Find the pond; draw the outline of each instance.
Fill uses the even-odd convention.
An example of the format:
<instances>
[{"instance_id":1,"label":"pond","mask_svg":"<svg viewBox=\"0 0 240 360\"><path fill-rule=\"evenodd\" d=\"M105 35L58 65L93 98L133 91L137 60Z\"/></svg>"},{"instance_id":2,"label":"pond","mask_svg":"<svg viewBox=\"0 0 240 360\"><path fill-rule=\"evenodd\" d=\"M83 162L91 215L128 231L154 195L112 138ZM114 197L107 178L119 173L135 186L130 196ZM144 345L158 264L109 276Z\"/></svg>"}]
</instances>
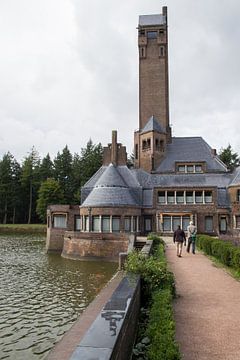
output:
<instances>
[{"instance_id":1,"label":"pond","mask_svg":"<svg viewBox=\"0 0 240 360\"><path fill-rule=\"evenodd\" d=\"M0 237L0 359L23 360L45 359L47 355L54 345L71 326L81 313L117 270L117 264L99 261L94 262L86 261L76 261L64 259L59 255L48 255L45 251L45 238L40 236L6 235Z\"/></svg>"}]
</instances>

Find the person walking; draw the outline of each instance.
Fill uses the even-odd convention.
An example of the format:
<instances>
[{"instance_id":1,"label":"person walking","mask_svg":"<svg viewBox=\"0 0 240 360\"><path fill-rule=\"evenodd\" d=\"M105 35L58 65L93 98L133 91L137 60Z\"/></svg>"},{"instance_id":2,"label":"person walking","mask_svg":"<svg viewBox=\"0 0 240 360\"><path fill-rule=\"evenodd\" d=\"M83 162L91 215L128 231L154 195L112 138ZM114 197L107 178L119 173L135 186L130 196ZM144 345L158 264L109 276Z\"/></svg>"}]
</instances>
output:
<instances>
[{"instance_id":1,"label":"person walking","mask_svg":"<svg viewBox=\"0 0 240 360\"><path fill-rule=\"evenodd\" d=\"M195 245L197 230L196 226L194 225L192 221L190 221L189 226L187 228L188 236L188 240L187 251L189 254L190 250L191 245L192 247L192 253L195 254Z\"/></svg>"},{"instance_id":2,"label":"person walking","mask_svg":"<svg viewBox=\"0 0 240 360\"><path fill-rule=\"evenodd\" d=\"M175 243L176 241L177 245L177 255L178 257L182 257L182 252L183 242L186 247L186 239L184 231L181 228L179 224L177 230L175 230L173 238L173 242Z\"/></svg>"}]
</instances>

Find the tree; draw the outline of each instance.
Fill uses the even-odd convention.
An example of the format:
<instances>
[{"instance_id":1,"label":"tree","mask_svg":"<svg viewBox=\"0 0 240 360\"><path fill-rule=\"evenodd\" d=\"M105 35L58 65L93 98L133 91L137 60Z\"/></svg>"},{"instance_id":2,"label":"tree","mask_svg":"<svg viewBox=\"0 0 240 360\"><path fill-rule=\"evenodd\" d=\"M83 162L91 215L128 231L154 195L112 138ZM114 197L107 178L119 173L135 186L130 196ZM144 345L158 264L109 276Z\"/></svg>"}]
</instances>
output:
<instances>
[{"instance_id":1,"label":"tree","mask_svg":"<svg viewBox=\"0 0 240 360\"><path fill-rule=\"evenodd\" d=\"M49 178L53 178L54 174L53 162L51 160L49 153L42 159L40 166L39 173L40 173L40 177L41 181L44 181L48 179Z\"/></svg>"},{"instance_id":2,"label":"tree","mask_svg":"<svg viewBox=\"0 0 240 360\"><path fill-rule=\"evenodd\" d=\"M93 144L91 139L87 142L86 148L81 148L81 162L80 166L81 176L81 181L80 186L82 187L93 175L101 166L102 164L103 153L103 149L101 143L100 143L96 145Z\"/></svg>"},{"instance_id":3,"label":"tree","mask_svg":"<svg viewBox=\"0 0 240 360\"><path fill-rule=\"evenodd\" d=\"M225 163L225 164L230 171L233 171L236 167L240 165L240 160L238 154L233 152L233 150L230 144L224 149L223 147L220 151L219 157L222 162Z\"/></svg>"},{"instance_id":4,"label":"tree","mask_svg":"<svg viewBox=\"0 0 240 360\"><path fill-rule=\"evenodd\" d=\"M41 220L41 221L46 222L46 215L47 207L52 204L59 204L63 203L64 199L64 195L60 185L59 182L52 178L49 178L43 182L42 183L38 192L37 208L36 210L38 215Z\"/></svg>"},{"instance_id":5,"label":"tree","mask_svg":"<svg viewBox=\"0 0 240 360\"><path fill-rule=\"evenodd\" d=\"M71 204L72 202L74 190L73 188L72 169L72 160L73 162L72 155L66 145L65 147L62 151L62 153L58 152L56 157L54 160L54 177L59 183L62 189L64 196L64 203Z\"/></svg>"},{"instance_id":6,"label":"tree","mask_svg":"<svg viewBox=\"0 0 240 360\"><path fill-rule=\"evenodd\" d=\"M2 223L6 224L11 215L14 220L13 209L15 209L14 205L16 202L16 193L15 189L19 183L19 174L20 166L9 152L5 154L0 162L0 211L2 215Z\"/></svg>"},{"instance_id":7,"label":"tree","mask_svg":"<svg viewBox=\"0 0 240 360\"><path fill-rule=\"evenodd\" d=\"M127 161L127 167L129 168L133 168L134 166L134 162L135 158L134 153L133 151L129 156L128 154Z\"/></svg>"},{"instance_id":8,"label":"tree","mask_svg":"<svg viewBox=\"0 0 240 360\"><path fill-rule=\"evenodd\" d=\"M33 210L35 214L36 204L37 192L39 188L40 184L39 167L40 169L40 159L38 153L33 146L30 153L24 160L22 167L21 181L22 189L22 195L24 196L23 200L28 209L27 214L27 223L30 224L32 220Z\"/></svg>"}]
</instances>

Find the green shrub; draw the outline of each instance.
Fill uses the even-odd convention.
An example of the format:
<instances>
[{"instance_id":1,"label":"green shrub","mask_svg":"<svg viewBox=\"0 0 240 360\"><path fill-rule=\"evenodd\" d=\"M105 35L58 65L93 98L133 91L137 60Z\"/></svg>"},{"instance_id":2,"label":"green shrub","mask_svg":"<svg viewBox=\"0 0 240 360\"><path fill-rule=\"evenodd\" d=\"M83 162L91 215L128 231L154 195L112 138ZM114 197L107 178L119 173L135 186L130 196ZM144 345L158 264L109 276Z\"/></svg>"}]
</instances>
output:
<instances>
[{"instance_id":1,"label":"green shrub","mask_svg":"<svg viewBox=\"0 0 240 360\"><path fill-rule=\"evenodd\" d=\"M232 243L217 239L207 235L198 235L197 238L197 247L205 253L205 254L213 256L226 266L230 266L234 267L237 271L240 271L240 249L232 244Z\"/></svg>"},{"instance_id":2,"label":"green shrub","mask_svg":"<svg viewBox=\"0 0 240 360\"><path fill-rule=\"evenodd\" d=\"M154 245L158 245L160 244L165 245L165 244L162 238L160 238L157 234L153 233L150 233L147 237L148 240L153 240L154 244Z\"/></svg>"},{"instance_id":3,"label":"green shrub","mask_svg":"<svg viewBox=\"0 0 240 360\"><path fill-rule=\"evenodd\" d=\"M128 259L126 265L126 270L135 273L140 274L142 281L143 305L144 306L141 310L138 331L137 342L134 347L133 352L133 359L150 360L160 359L169 360L176 360L180 359L180 353L177 345L175 341L175 325L172 310L172 300L175 293L175 287L173 274L167 268L167 262L165 256L165 244L157 235L152 234L148 237L154 241L154 251L152 255L148 257L136 251L134 251L128 255Z\"/></svg>"},{"instance_id":4,"label":"green shrub","mask_svg":"<svg viewBox=\"0 0 240 360\"><path fill-rule=\"evenodd\" d=\"M169 286L163 290L155 292L153 296L153 304L149 316L149 324L146 332L146 336L150 341L147 351L147 359L152 360L157 360L161 359L168 360L176 360L180 359L180 355L179 348L175 341L175 324L173 320L172 301L172 295Z\"/></svg>"}]
</instances>

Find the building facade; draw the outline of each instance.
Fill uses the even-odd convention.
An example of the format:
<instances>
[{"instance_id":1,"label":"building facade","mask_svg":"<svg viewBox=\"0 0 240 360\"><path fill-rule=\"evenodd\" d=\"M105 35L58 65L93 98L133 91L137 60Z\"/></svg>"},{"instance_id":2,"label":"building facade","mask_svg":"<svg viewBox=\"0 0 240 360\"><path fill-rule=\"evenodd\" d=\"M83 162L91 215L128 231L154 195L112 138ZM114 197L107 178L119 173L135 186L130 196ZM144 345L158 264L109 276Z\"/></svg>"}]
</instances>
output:
<instances>
[{"instance_id":1,"label":"building facade","mask_svg":"<svg viewBox=\"0 0 240 360\"><path fill-rule=\"evenodd\" d=\"M162 234L172 234L179 224L185 231L191 219L196 225L199 233L218 235L240 236L240 167L231 173L217 155L216 150L211 148L202 137L172 137L169 121L169 96L167 8L163 7L162 14L140 16L138 28L139 66L139 128L134 134L134 145L135 159L134 168L129 169L126 164L127 160L126 148L117 142L117 131L112 131L112 141L104 150L103 165L83 187L81 193L81 204L78 210L69 207L68 211L57 211L57 206L48 208L48 229L49 237L58 230L70 230L84 234L91 233L92 238L100 234L112 234L113 238L120 234L127 234L131 233L146 234L153 231Z\"/></svg>"}]
</instances>

